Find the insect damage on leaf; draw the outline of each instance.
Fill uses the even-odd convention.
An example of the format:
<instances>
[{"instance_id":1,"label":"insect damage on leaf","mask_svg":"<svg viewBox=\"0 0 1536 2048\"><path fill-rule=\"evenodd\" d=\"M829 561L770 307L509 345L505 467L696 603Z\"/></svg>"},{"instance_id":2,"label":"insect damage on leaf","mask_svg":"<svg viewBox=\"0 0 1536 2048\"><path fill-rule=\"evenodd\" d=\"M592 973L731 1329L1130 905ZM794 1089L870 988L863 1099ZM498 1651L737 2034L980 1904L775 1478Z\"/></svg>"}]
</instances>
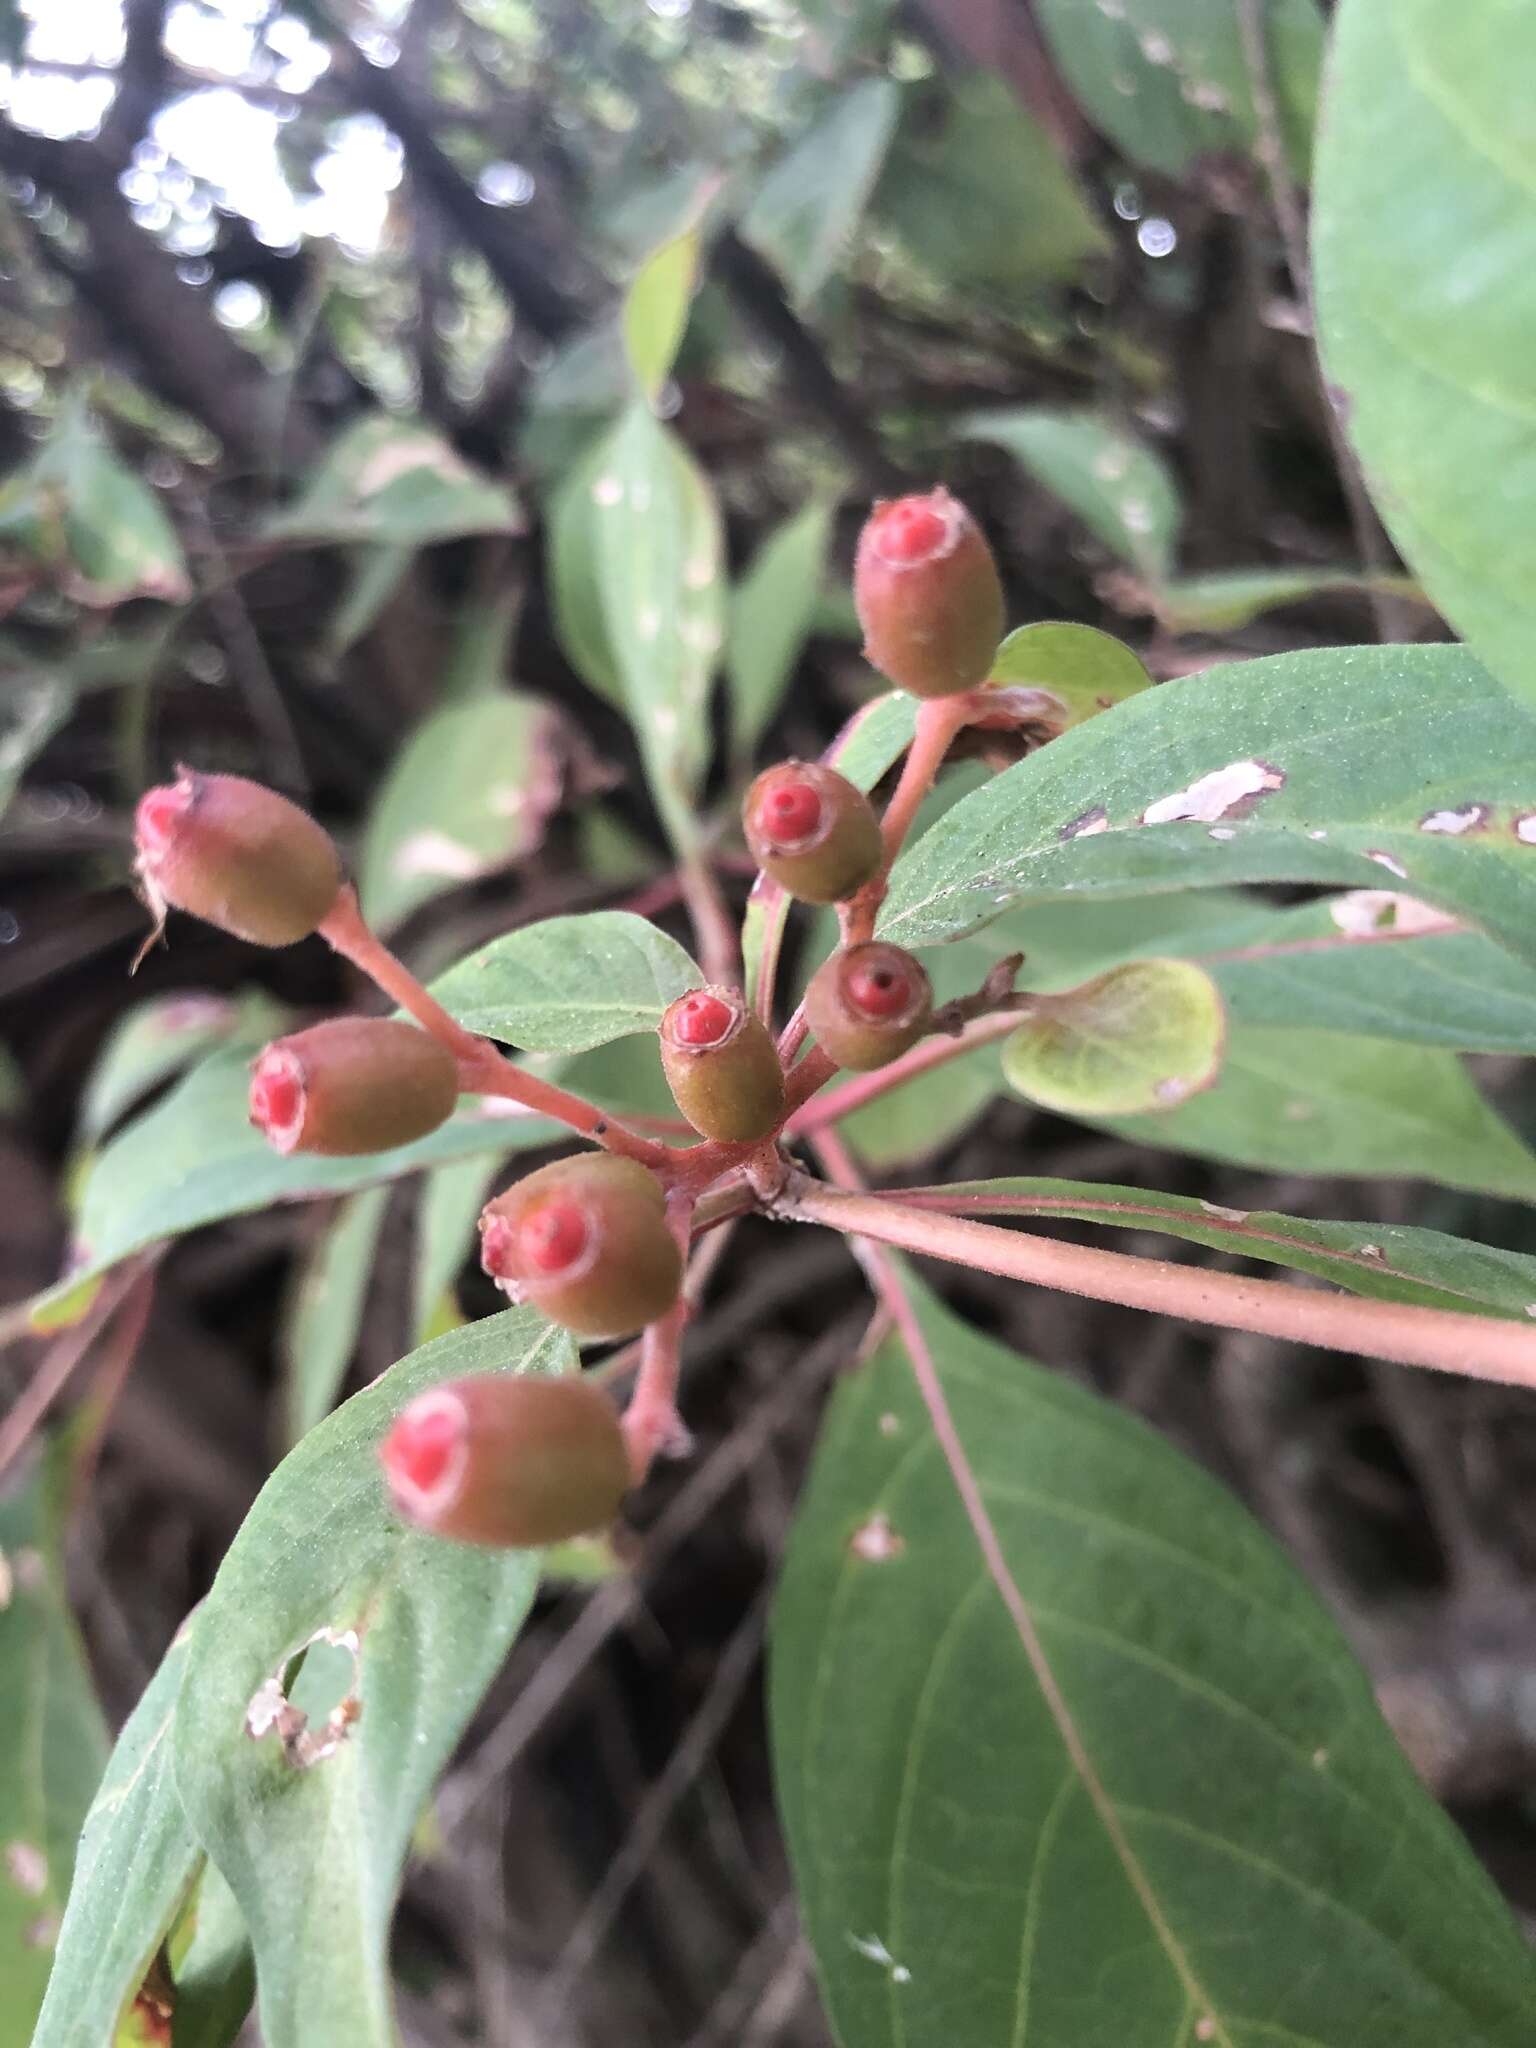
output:
<instances>
[{"instance_id":1,"label":"insect damage on leaf","mask_svg":"<svg viewBox=\"0 0 1536 2048\"><path fill-rule=\"evenodd\" d=\"M1419 829L1426 833L1458 836L1484 828L1489 817L1489 806L1481 803L1473 803L1457 808L1430 811L1420 822Z\"/></svg>"},{"instance_id":2,"label":"insect damage on leaf","mask_svg":"<svg viewBox=\"0 0 1536 2048\"><path fill-rule=\"evenodd\" d=\"M359 1639L355 1630L323 1627L315 1632L295 1656L290 1656L261 1685L248 1704L245 1717L245 1733L258 1741L275 1732L288 1763L296 1769L308 1769L336 1753L363 1712L357 1690ZM317 1728L312 1728L309 1714L289 1697L290 1689L304 1660L319 1645L341 1653L349 1660L350 1676L345 1691Z\"/></svg>"},{"instance_id":3,"label":"insect damage on leaf","mask_svg":"<svg viewBox=\"0 0 1536 2048\"><path fill-rule=\"evenodd\" d=\"M893 1527L887 1515L878 1511L857 1529L850 1540L849 1547L855 1556L866 1562L878 1563L888 1561L900 1555L906 1548L905 1540Z\"/></svg>"},{"instance_id":4,"label":"insect damage on leaf","mask_svg":"<svg viewBox=\"0 0 1536 2048\"><path fill-rule=\"evenodd\" d=\"M1463 921L1416 898L1388 890L1352 890L1329 900L1330 920L1347 936L1360 938L1411 937L1452 934L1467 929Z\"/></svg>"},{"instance_id":5,"label":"insect damage on leaf","mask_svg":"<svg viewBox=\"0 0 1536 2048\"><path fill-rule=\"evenodd\" d=\"M1184 789L1153 801L1142 813L1142 824L1152 825L1178 821L1214 823L1223 818L1246 815L1260 795L1283 787L1286 777L1280 769L1255 758L1234 762L1202 777Z\"/></svg>"}]
</instances>

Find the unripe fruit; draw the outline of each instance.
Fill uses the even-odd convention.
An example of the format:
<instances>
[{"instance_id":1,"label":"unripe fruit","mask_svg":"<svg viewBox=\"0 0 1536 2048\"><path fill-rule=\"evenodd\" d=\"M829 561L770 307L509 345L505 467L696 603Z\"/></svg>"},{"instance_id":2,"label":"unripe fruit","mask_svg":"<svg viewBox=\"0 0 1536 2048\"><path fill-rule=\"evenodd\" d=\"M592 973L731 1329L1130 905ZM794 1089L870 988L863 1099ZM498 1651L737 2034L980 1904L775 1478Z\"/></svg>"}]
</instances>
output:
<instances>
[{"instance_id":1,"label":"unripe fruit","mask_svg":"<svg viewBox=\"0 0 1536 2048\"><path fill-rule=\"evenodd\" d=\"M882 941L871 941L834 952L810 981L805 998L806 1018L818 1043L838 1065L856 1071L876 1070L904 1052L922 1035L932 1012L932 990L928 976L916 958L903 949Z\"/></svg>"},{"instance_id":2,"label":"unripe fruit","mask_svg":"<svg viewBox=\"0 0 1536 2048\"><path fill-rule=\"evenodd\" d=\"M140 799L135 817L136 867L154 914L162 921L167 905L182 909L252 943L276 947L297 942L314 932L336 901L342 882L341 858L328 834L307 814L279 794L238 776L201 774L183 767L175 784L152 788Z\"/></svg>"},{"instance_id":3,"label":"unripe fruit","mask_svg":"<svg viewBox=\"0 0 1536 2048\"><path fill-rule=\"evenodd\" d=\"M533 1547L567 1540L611 1523L632 1480L624 1440L614 1408L597 1390L579 1380L491 1376L454 1381L417 1396L400 1413L379 1449L395 1509L415 1525L461 1542L502 1547Z\"/></svg>"},{"instance_id":4,"label":"unripe fruit","mask_svg":"<svg viewBox=\"0 0 1536 2048\"><path fill-rule=\"evenodd\" d=\"M738 992L720 988L700 988L673 1001L659 1024L662 1065L677 1106L693 1128L706 1138L731 1142L753 1142L776 1131L785 1114L785 1086L782 1066L772 1037Z\"/></svg>"},{"instance_id":5,"label":"unripe fruit","mask_svg":"<svg viewBox=\"0 0 1536 2048\"><path fill-rule=\"evenodd\" d=\"M743 804L743 824L748 847L761 868L790 895L803 901L826 905L850 897L876 874L882 861L880 825L868 797L838 771L820 764L789 761L764 770L751 785Z\"/></svg>"},{"instance_id":6,"label":"unripe fruit","mask_svg":"<svg viewBox=\"0 0 1536 2048\"><path fill-rule=\"evenodd\" d=\"M530 1302L556 1322L586 1337L624 1336L664 1315L676 1300L682 1280L682 1257L666 1221L663 1191L656 1177L637 1161L612 1154L587 1152L564 1159L530 1174L487 1205L480 1219L483 1268L516 1300Z\"/></svg>"},{"instance_id":7,"label":"unripe fruit","mask_svg":"<svg viewBox=\"0 0 1536 2048\"><path fill-rule=\"evenodd\" d=\"M856 556L854 592L868 660L898 686L919 697L942 697L980 686L989 675L1005 624L1003 595L992 551L965 506L940 487L930 493L877 502L861 533Z\"/></svg>"},{"instance_id":8,"label":"unripe fruit","mask_svg":"<svg viewBox=\"0 0 1536 2048\"><path fill-rule=\"evenodd\" d=\"M459 1090L456 1060L443 1045L412 1025L393 1020L346 1016L329 1020L269 1044L251 1066L249 1117L278 1151L343 1156L385 1151L428 1135L452 1113Z\"/></svg>"}]
</instances>

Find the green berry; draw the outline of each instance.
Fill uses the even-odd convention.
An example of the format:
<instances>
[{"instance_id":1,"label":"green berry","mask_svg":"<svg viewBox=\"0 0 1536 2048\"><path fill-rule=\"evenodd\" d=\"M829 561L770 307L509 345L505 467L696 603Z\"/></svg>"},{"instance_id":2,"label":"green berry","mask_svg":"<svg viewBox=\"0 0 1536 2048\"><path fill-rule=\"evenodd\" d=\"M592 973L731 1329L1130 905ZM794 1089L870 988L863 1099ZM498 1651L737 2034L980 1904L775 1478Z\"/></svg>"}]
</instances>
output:
<instances>
[{"instance_id":1,"label":"green berry","mask_svg":"<svg viewBox=\"0 0 1536 2048\"><path fill-rule=\"evenodd\" d=\"M867 795L829 766L791 760L766 769L750 786L743 805L743 825L749 849L761 868L789 894L802 901L826 904L848 899L878 872L883 857L880 825Z\"/></svg>"},{"instance_id":2,"label":"green berry","mask_svg":"<svg viewBox=\"0 0 1536 2048\"><path fill-rule=\"evenodd\" d=\"M682 1256L667 1224L662 1186L648 1169L632 1159L606 1153L581 1153L531 1173L485 1207L480 1220L482 1262L487 1272L516 1300L531 1302L552 1320L586 1337L626 1335L665 1315L676 1300L682 1281Z\"/></svg>"},{"instance_id":3,"label":"green berry","mask_svg":"<svg viewBox=\"0 0 1536 2048\"><path fill-rule=\"evenodd\" d=\"M750 1142L770 1136L782 1122L785 1111L784 1073L772 1037L738 992L717 988L700 988L673 1001L660 1024L661 1059L668 1083L680 1112L701 1135L719 1141Z\"/></svg>"},{"instance_id":4,"label":"green berry","mask_svg":"<svg viewBox=\"0 0 1536 2048\"><path fill-rule=\"evenodd\" d=\"M995 561L985 539L965 506L942 489L876 504L863 529L856 554L854 592L868 660L899 687L919 697L943 697L978 687L988 678L1005 625L1004 601Z\"/></svg>"},{"instance_id":5,"label":"green berry","mask_svg":"<svg viewBox=\"0 0 1536 2048\"><path fill-rule=\"evenodd\" d=\"M879 1068L904 1052L922 1036L932 1013L932 991L928 976L917 959L903 949L878 939L836 951L824 962L810 982L805 999L806 1019L818 1043L838 1065L858 1072Z\"/></svg>"},{"instance_id":6,"label":"green berry","mask_svg":"<svg viewBox=\"0 0 1536 2048\"><path fill-rule=\"evenodd\" d=\"M155 916L162 919L167 906L179 908L253 944L276 947L295 943L314 932L335 903L343 881L340 857L327 832L303 811L277 793L238 776L201 774L181 767L176 783L151 789L139 801L135 819L136 867Z\"/></svg>"},{"instance_id":7,"label":"green berry","mask_svg":"<svg viewBox=\"0 0 1536 2048\"><path fill-rule=\"evenodd\" d=\"M452 1113L459 1090L456 1060L446 1048L417 1027L395 1020L345 1016L329 1020L269 1044L253 1064L249 1093L250 1118L278 1151L343 1156L380 1152L415 1141L436 1129Z\"/></svg>"}]
</instances>

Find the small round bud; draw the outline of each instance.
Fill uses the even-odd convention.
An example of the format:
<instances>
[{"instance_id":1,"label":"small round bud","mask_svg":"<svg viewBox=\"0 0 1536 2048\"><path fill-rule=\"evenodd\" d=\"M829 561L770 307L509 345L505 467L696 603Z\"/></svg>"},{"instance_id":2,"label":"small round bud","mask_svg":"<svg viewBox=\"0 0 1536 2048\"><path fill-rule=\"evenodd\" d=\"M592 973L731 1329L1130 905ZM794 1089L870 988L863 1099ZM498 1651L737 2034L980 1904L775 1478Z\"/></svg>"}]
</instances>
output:
<instances>
[{"instance_id":1,"label":"small round bud","mask_svg":"<svg viewBox=\"0 0 1536 2048\"><path fill-rule=\"evenodd\" d=\"M940 697L976 688L987 680L1004 628L1004 599L994 559L986 540L965 506L941 487L929 493L877 503L861 533L855 564L855 602L865 639L865 657L898 686L920 697Z\"/></svg>"},{"instance_id":2,"label":"small round bud","mask_svg":"<svg viewBox=\"0 0 1536 2048\"><path fill-rule=\"evenodd\" d=\"M805 995L805 1014L817 1042L842 1067L865 1072L884 1065L904 1052L922 1035L932 1012L932 991L928 976L917 959L903 949L882 941L871 941L834 952L814 975Z\"/></svg>"},{"instance_id":3,"label":"small round bud","mask_svg":"<svg viewBox=\"0 0 1536 2048\"><path fill-rule=\"evenodd\" d=\"M792 896L802 901L823 904L848 899L877 873L883 856L880 825L868 797L844 776L824 765L789 761L764 770L749 787L743 806L743 824L748 846L758 865Z\"/></svg>"},{"instance_id":4,"label":"small round bud","mask_svg":"<svg viewBox=\"0 0 1536 2048\"><path fill-rule=\"evenodd\" d=\"M613 1407L597 1390L580 1380L490 1375L451 1382L415 1397L400 1413L380 1446L380 1456L396 1511L419 1527L461 1542L500 1547L532 1547L567 1540L611 1523L631 1480L623 1435Z\"/></svg>"},{"instance_id":5,"label":"small round bud","mask_svg":"<svg viewBox=\"0 0 1536 2048\"><path fill-rule=\"evenodd\" d=\"M480 1219L482 1265L515 1300L530 1302L557 1323L587 1337L625 1335L663 1316L676 1300L682 1277L682 1256L666 1222L663 1191L654 1174L633 1159L590 1151L564 1159L528 1175L487 1205Z\"/></svg>"},{"instance_id":6,"label":"small round bud","mask_svg":"<svg viewBox=\"0 0 1536 2048\"><path fill-rule=\"evenodd\" d=\"M456 1061L444 1046L414 1026L399 1021L346 1016L329 1020L269 1044L251 1066L249 1117L278 1151L343 1156L385 1151L423 1137L443 1123L455 1106L459 1087Z\"/></svg>"},{"instance_id":7,"label":"small round bud","mask_svg":"<svg viewBox=\"0 0 1536 2048\"><path fill-rule=\"evenodd\" d=\"M174 784L152 788L140 799L135 819L136 869L155 916L162 921L167 906L184 910L252 943L275 947L295 943L313 933L334 904L342 883L342 861L328 833L302 810L277 793L238 776L201 774L182 767Z\"/></svg>"},{"instance_id":8,"label":"small round bud","mask_svg":"<svg viewBox=\"0 0 1536 2048\"><path fill-rule=\"evenodd\" d=\"M785 1115L785 1075L772 1037L738 992L719 988L701 988L674 1000L661 1019L660 1041L663 1069L679 1110L700 1134L713 1140L750 1143L771 1135Z\"/></svg>"}]
</instances>

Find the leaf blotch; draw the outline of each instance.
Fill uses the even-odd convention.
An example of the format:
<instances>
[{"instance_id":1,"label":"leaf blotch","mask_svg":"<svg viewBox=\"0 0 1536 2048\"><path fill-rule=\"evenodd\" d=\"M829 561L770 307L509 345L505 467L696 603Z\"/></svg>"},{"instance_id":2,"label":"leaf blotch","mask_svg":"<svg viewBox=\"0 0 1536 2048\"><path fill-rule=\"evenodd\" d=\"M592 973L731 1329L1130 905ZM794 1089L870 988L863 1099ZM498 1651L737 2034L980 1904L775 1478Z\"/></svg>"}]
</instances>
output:
<instances>
[{"instance_id":1,"label":"leaf blotch","mask_svg":"<svg viewBox=\"0 0 1536 2048\"><path fill-rule=\"evenodd\" d=\"M1234 762L1201 777L1184 789L1155 800L1142 813L1142 824L1153 825L1184 820L1213 824L1224 818L1247 815L1260 797L1285 785L1285 773L1271 764L1254 758Z\"/></svg>"},{"instance_id":2,"label":"leaf blotch","mask_svg":"<svg viewBox=\"0 0 1536 2048\"><path fill-rule=\"evenodd\" d=\"M1107 814L1102 806L1096 806L1084 812L1061 828L1058 837L1064 841L1105 832L1109 829Z\"/></svg>"},{"instance_id":3,"label":"leaf blotch","mask_svg":"<svg viewBox=\"0 0 1536 2048\"><path fill-rule=\"evenodd\" d=\"M2 1855L8 1876L17 1888L28 1896L35 1897L42 1894L48 1883L48 1863L44 1852L34 1844L18 1839L7 1844Z\"/></svg>"},{"instance_id":4,"label":"leaf blotch","mask_svg":"<svg viewBox=\"0 0 1536 2048\"><path fill-rule=\"evenodd\" d=\"M1425 833L1458 836L1485 828L1489 815L1489 806L1481 803L1473 803L1457 808L1438 809L1430 812L1420 822L1419 829Z\"/></svg>"},{"instance_id":5,"label":"leaf blotch","mask_svg":"<svg viewBox=\"0 0 1536 2048\"><path fill-rule=\"evenodd\" d=\"M901 1555L905 1548L905 1540L893 1527L887 1515L878 1511L861 1524L850 1539L849 1548L853 1555L865 1562L878 1563L889 1561Z\"/></svg>"},{"instance_id":6,"label":"leaf blotch","mask_svg":"<svg viewBox=\"0 0 1536 2048\"><path fill-rule=\"evenodd\" d=\"M247 1705L244 1724L246 1734L257 1741L275 1733L289 1766L306 1770L334 1755L362 1714L362 1705L357 1691L359 1638L355 1630L323 1627L312 1635L297 1655L285 1658L283 1664L263 1681ZM309 1716L289 1698L290 1674L297 1673L305 1653L320 1644L341 1652L350 1659L351 1679L345 1692L317 1728L311 1726Z\"/></svg>"}]
</instances>

